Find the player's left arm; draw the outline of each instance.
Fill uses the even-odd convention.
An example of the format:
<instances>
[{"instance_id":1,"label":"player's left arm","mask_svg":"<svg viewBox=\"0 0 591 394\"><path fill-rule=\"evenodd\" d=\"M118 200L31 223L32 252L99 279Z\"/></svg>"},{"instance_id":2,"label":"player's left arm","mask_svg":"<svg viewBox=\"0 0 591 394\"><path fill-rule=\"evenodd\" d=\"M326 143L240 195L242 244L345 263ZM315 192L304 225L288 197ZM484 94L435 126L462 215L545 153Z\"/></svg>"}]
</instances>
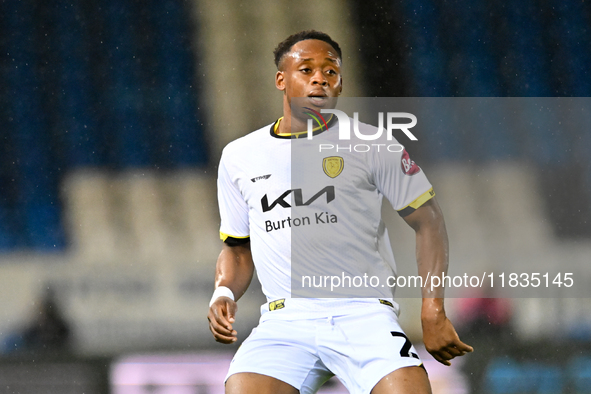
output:
<instances>
[{"instance_id":1,"label":"player's left arm","mask_svg":"<svg viewBox=\"0 0 591 394\"><path fill-rule=\"evenodd\" d=\"M443 214L434 196L410 214L404 217L405 221L416 231L416 252L419 275L423 278L421 319L423 330L423 339L426 349L436 360L445 365L451 365L450 360L456 357L473 351L473 348L460 340L452 324L447 317L444 308L444 290L442 286L431 289L430 283L426 283L427 277L440 276L447 273L449 245Z\"/></svg>"}]
</instances>

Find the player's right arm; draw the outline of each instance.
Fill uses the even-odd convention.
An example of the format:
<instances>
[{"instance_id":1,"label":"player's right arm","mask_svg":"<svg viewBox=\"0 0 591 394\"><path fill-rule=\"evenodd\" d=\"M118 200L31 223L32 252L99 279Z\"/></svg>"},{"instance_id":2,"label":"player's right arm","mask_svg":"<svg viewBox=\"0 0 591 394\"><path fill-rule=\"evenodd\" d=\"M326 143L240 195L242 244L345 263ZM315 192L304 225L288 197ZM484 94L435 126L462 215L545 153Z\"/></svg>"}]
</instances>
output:
<instances>
[{"instance_id":1,"label":"player's right arm","mask_svg":"<svg viewBox=\"0 0 591 394\"><path fill-rule=\"evenodd\" d=\"M240 186L242 178L241 166L236 163L236 151L231 149L231 143L223 150L218 169L218 204L220 212L220 237L224 242L222 250L217 260L215 279L215 290L208 313L209 327L216 341L227 344L235 342L237 338L237 334L233 327L237 309L236 301L244 294L250 284L254 271L254 265L250 245L250 231L249 208Z\"/></svg>"},{"instance_id":2,"label":"player's right arm","mask_svg":"<svg viewBox=\"0 0 591 394\"><path fill-rule=\"evenodd\" d=\"M237 309L237 305L236 301L245 293L251 281L254 271L254 266L250 246L250 242L231 246L225 242L216 264L215 287L225 286L231 290L236 300L224 296L218 297L211 305L208 313L209 327L216 341L226 344L234 343L237 339L237 333L233 328L232 324L234 323Z\"/></svg>"}]
</instances>

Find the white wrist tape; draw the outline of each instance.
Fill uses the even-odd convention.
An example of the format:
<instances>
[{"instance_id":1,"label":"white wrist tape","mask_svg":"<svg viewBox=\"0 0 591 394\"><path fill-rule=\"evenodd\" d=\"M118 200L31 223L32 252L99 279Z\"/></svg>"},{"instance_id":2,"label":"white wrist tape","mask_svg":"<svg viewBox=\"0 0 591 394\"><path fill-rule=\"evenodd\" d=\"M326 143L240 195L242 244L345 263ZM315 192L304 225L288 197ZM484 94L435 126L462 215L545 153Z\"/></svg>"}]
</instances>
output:
<instances>
[{"instance_id":1,"label":"white wrist tape","mask_svg":"<svg viewBox=\"0 0 591 394\"><path fill-rule=\"evenodd\" d=\"M224 286L220 286L215 289L215 290L209 304L210 307L217 299L218 298L223 296L229 298L233 301L235 300L233 292L228 287Z\"/></svg>"}]
</instances>

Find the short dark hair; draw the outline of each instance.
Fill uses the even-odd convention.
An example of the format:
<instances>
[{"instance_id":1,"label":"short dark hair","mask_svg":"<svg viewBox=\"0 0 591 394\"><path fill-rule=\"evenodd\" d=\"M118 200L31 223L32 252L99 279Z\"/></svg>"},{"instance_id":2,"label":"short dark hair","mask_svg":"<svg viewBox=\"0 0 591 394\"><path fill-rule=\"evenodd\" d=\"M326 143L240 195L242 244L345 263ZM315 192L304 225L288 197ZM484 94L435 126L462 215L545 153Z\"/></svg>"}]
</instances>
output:
<instances>
[{"instance_id":1,"label":"short dark hair","mask_svg":"<svg viewBox=\"0 0 591 394\"><path fill-rule=\"evenodd\" d=\"M331 38L328 34L314 30L304 30L289 36L276 47L274 51L274 60L278 69L283 56L290 51L293 46L297 43L304 40L313 39L324 41L330 45L336 50L338 56L342 61L342 53L339 44L333 40Z\"/></svg>"}]
</instances>

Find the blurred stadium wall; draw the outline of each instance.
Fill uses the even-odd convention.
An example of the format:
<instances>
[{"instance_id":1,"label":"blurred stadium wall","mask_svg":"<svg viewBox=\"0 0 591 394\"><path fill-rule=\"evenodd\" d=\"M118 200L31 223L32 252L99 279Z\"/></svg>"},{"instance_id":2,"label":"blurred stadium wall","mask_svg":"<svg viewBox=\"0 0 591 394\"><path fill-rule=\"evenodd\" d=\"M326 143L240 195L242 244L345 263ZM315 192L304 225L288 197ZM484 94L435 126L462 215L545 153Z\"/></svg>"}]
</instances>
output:
<instances>
[{"instance_id":1,"label":"blurred stadium wall","mask_svg":"<svg viewBox=\"0 0 591 394\"><path fill-rule=\"evenodd\" d=\"M361 95L355 37L349 9L337 1L315 2L161 1L105 0L80 3L52 0L45 2L1 2L0 7L0 45L4 54L0 78L1 94L2 143L0 147L0 303L0 338L11 336L34 318L35 305L47 288L53 289L75 336L75 350L84 354L117 353L135 349L191 349L215 346L204 320L212 290L215 261L220 248L215 190L216 164L224 144L281 116L281 95L274 86L273 50L279 41L298 30L316 28L336 36L344 48L348 95ZM255 282L251 302L247 296L241 306L243 339L257 320L262 299Z\"/></svg>"},{"instance_id":2,"label":"blurred stadium wall","mask_svg":"<svg viewBox=\"0 0 591 394\"><path fill-rule=\"evenodd\" d=\"M359 82L363 75L359 68L357 36L353 27L353 16L346 2L334 0L320 2L309 0L293 2L286 0L275 1L269 0L252 2L248 1L223 0L219 1L196 1L193 11L200 27L198 40L204 57L203 66L204 77L203 92L208 99L204 103L211 121L212 149L217 158L227 143L270 122L282 114L282 102L274 83L274 78L277 71L273 61L273 51L279 42L291 34L306 29L315 29L324 31L336 39L342 47L344 56L343 63L344 70L347 74L344 92L345 96L356 97L364 94Z\"/></svg>"},{"instance_id":3,"label":"blurred stadium wall","mask_svg":"<svg viewBox=\"0 0 591 394\"><path fill-rule=\"evenodd\" d=\"M378 1L247 1L227 0L179 1L92 0L79 3L57 0L27 2L6 0L0 3L0 336L1 340L34 319L34 307L47 287L53 288L75 335L74 349L81 354L110 354L153 349L202 349L214 345L204 320L212 285L214 262L219 249L215 195L216 164L224 144L280 116L280 96L274 89L272 50L288 34L311 27L329 33L343 46L346 96L485 97L589 97L591 92L590 61L590 8L586 2L552 0L511 3L418 0L410 2ZM555 266L561 261L576 262L589 278L591 199L591 132L558 128L547 134L526 128L511 132L500 130L447 131L429 136L408 149L430 176L447 217L454 266L511 267L512 262L530 259L542 266ZM559 337L588 342L591 336L589 299L514 299L512 334L526 340ZM393 242L401 271L414 270L413 233L392 217ZM242 337L258 319L258 306L262 300L255 283L240 308ZM404 325L415 340L420 339L417 300L402 300ZM448 308L460 317L461 305L450 299Z\"/></svg>"}]
</instances>

